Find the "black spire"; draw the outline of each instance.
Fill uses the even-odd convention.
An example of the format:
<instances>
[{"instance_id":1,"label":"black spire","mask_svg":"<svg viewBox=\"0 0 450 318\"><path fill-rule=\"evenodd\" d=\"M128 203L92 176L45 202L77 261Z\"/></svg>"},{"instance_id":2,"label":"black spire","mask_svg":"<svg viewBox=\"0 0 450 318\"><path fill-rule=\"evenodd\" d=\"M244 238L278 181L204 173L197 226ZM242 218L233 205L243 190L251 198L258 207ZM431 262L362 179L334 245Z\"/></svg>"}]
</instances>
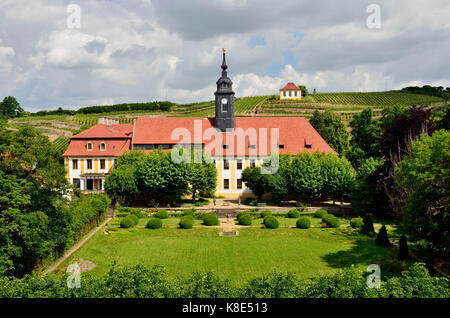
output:
<instances>
[{"instance_id":1,"label":"black spire","mask_svg":"<svg viewBox=\"0 0 450 318\"><path fill-rule=\"evenodd\" d=\"M223 61L221 66L222 70L222 75L216 83L217 87L215 94L215 127L220 130L223 131L234 128L234 93L232 89L232 81L228 78L227 73L227 68L225 52L225 48L223 48Z\"/></svg>"},{"instance_id":2,"label":"black spire","mask_svg":"<svg viewBox=\"0 0 450 318\"><path fill-rule=\"evenodd\" d=\"M227 76L226 72L227 68L226 59L225 48L223 48L223 61L221 67L223 71L222 72L222 76L225 77Z\"/></svg>"}]
</instances>

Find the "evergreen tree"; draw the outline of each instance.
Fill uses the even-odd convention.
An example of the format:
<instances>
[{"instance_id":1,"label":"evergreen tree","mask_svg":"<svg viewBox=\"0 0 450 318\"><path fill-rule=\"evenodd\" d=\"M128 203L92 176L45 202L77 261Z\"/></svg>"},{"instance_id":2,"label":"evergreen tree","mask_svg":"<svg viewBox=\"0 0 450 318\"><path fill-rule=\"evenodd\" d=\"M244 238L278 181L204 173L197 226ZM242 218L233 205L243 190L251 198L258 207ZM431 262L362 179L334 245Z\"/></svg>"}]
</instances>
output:
<instances>
[{"instance_id":1,"label":"evergreen tree","mask_svg":"<svg viewBox=\"0 0 450 318\"><path fill-rule=\"evenodd\" d=\"M400 239L399 246L399 253L398 255L400 259L409 259L409 253L408 249L407 240L405 234L403 234Z\"/></svg>"},{"instance_id":2,"label":"evergreen tree","mask_svg":"<svg viewBox=\"0 0 450 318\"><path fill-rule=\"evenodd\" d=\"M373 221L373 215L370 213L368 213L364 216L363 221L363 226L361 232L367 235L372 236L375 231L374 232Z\"/></svg>"},{"instance_id":3,"label":"evergreen tree","mask_svg":"<svg viewBox=\"0 0 450 318\"><path fill-rule=\"evenodd\" d=\"M383 225L380 230L376 238L376 244L383 247L387 247L391 246L391 244L388 237L387 231L385 225Z\"/></svg>"}]
</instances>

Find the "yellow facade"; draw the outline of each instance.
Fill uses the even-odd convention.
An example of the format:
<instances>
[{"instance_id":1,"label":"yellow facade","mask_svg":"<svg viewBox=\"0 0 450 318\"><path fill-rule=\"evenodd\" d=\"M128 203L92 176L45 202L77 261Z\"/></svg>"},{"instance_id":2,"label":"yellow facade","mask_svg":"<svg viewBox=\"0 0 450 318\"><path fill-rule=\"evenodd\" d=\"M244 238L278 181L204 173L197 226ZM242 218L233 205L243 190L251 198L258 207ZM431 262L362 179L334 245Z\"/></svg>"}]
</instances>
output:
<instances>
[{"instance_id":1,"label":"yellow facade","mask_svg":"<svg viewBox=\"0 0 450 318\"><path fill-rule=\"evenodd\" d=\"M280 89L280 100L301 100L302 96L301 95L301 90L293 91L295 90L288 91L281 91ZM294 92L297 92L297 96L296 97ZM286 93L286 96L284 96L284 92ZM291 94L291 96L288 95Z\"/></svg>"}]
</instances>

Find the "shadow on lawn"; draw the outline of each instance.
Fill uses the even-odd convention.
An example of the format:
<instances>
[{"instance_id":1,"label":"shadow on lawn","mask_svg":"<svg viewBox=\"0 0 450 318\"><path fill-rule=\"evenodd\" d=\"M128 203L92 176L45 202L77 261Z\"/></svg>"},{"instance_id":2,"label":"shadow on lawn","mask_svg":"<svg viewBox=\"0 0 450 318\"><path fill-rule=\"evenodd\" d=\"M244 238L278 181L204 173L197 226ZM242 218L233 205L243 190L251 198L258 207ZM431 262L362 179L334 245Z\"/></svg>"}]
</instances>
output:
<instances>
[{"instance_id":1,"label":"shadow on lawn","mask_svg":"<svg viewBox=\"0 0 450 318\"><path fill-rule=\"evenodd\" d=\"M333 253L325 254L322 258L330 267L339 268L344 268L348 267L353 264L356 265L367 265L367 266L377 260L379 260L384 257L389 257L389 252L385 249L376 245L373 239L369 238L358 238L350 250L340 251Z\"/></svg>"}]
</instances>

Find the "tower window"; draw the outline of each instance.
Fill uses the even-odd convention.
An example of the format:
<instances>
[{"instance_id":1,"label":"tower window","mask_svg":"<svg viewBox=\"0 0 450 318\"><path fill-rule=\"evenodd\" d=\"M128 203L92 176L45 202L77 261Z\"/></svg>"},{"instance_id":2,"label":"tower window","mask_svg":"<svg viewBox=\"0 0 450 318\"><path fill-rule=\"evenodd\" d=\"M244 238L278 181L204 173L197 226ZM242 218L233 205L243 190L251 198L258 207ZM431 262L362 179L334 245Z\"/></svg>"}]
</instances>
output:
<instances>
[{"instance_id":1,"label":"tower window","mask_svg":"<svg viewBox=\"0 0 450 318\"><path fill-rule=\"evenodd\" d=\"M222 112L227 112L228 108L228 100L226 98L222 98L221 102L222 108Z\"/></svg>"},{"instance_id":2,"label":"tower window","mask_svg":"<svg viewBox=\"0 0 450 318\"><path fill-rule=\"evenodd\" d=\"M227 88L227 84L226 83L222 83L221 86L223 88Z\"/></svg>"}]
</instances>

